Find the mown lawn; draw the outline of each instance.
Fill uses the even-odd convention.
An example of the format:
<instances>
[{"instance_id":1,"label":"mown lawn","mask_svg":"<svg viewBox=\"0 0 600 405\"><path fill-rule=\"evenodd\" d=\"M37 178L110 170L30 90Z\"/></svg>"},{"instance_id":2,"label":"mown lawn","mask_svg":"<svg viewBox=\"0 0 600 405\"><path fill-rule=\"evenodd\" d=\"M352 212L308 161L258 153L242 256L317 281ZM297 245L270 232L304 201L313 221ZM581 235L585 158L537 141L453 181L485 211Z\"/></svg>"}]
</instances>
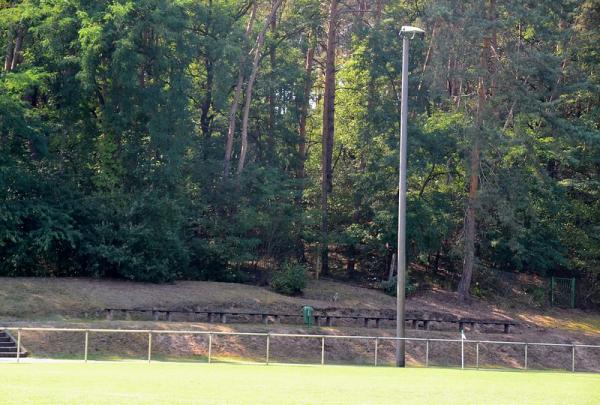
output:
<instances>
[{"instance_id":1,"label":"mown lawn","mask_svg":"<svg viewBox=\"0 0 600 405\"><path fill-rule=\"evenodd\" d=\"M408 368L409 369L329 366L268 366L213 364L110 362L70 363L0 363L0 403L5 404L293 404L388 404L411 403L434 404L446 403L471 404L600 404L600 375L544 372L522 372Z\"/></svg>"}]
</instances>

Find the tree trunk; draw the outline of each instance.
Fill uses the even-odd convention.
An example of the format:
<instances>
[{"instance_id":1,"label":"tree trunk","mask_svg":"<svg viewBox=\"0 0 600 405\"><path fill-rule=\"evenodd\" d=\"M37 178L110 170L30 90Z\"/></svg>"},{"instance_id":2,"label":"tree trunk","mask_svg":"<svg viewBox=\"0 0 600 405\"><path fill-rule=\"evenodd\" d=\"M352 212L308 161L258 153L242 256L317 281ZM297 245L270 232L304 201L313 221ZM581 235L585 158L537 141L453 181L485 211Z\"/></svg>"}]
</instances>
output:
<instances>
[{"instance_id":1,"label":"tree trunk","mask_svg":"<svg viewBox=\"0 0 600 405\"><path fill-rule=\"evenodd\" d=\"M258 71L260 61L262 46L263 48L266 33L276 15L278 9L284 0L275 0L268 15L263 28L257 38L254 51L254 56L251 73L246 87L245 100L242 122L241 141L241 147L237 170L237 175L240 176L244 168L248 147L248 136L247 138L249 114L251 104L253 87Z\"/></svg>"},{"instance_id":2,"label":"tree trunk","mask_svg":"<svg viewBox=\"0 0 600 405\"><path fill-rule=\"evenodd\" d=\"M439 269L439 261L441 253L440 249L438 247L438 249L435 256L434 267L434 273L437 273Z\"/></svg>"},{"instance_id":3,"label":"tree trunk","mask_svg":"<svg viewBox=\"0 0 600 405\"><path fill-rule=\"evenodd\" d=\"M12 63L14 52L14 38L9 33L7 44L5 59L4 67L4 71L9 72L11 71Z\"/></svg>"},{"instance_id":4,"label":"tree trunk","mask_svg":"<svg viewBox=\"0 0 600 405\"><path fill-rule=\"evenodd\" d=\"M205 92L205 97L201 106L201 114L200 121L202 133L206 139L210 139L210 125L211 123L210 110L212 103L212 95L214 76L214 72L213 61L207 56L205 61L206 77Z\"/></svg>"},{"instance_id":5,"label":"tree trunk","mask_svg":"<svg viewBox=\"0 0 600 405\"><path fill-rule=\"evenodd\" d=\"M9 34L8 38L5 58L4 69L6 72L10 72L14 70L22 60L22 47L25 36L27 32L27 27L17 27L14 31L14 36Z\"/></svg>"},{"instance_id":6,"label":"tree trunk","mask_svg":"<svg viewBox=\"0 0 600 405\"><path fill-rule=\"evenodd\" d=\"M569 61L569 53L570 39L565 37L561 43L560 48L563 58L560 67L560 72L556 80L555 85L552 89L549 100L550 103L557 98L559 93L560 88L560 84L563 80L565 76L565 70ZM559 22L559 27L561 31L565 31L568 27L567 21L561 18Z\"/></svg>"},{"instance_id":7,"label":"tree trunk","mask_svg":"<svg viewBox=\"0 0 600 405\"><path fill-rule=\"evenodd\" d=\"M267 137L267 152L266 154L267 162L271 163L274 155L274 142L275 120L275 84L276 54L276 47L274 42L272 42L269 47L270 73L268 83L268 94L267 99L269 111L267 126L268 130ZM273 35L276 32L277 24L277 18L272 18L270 26L270 30Z\"/></svg>"},{"instance_id":8,"label":"tree trunk","mask_svg":"<svg viewBox=\"0 0 600 405\"><path fill-rule=\"evenodd\" d=\"M491 23L491 33L487 51L484 48L484 53L486 53L488 74L489 78L486 90L486 96L492 97L496 92L497 85L496 80L496 73L499 67L499 63L497 31L496 32L495 26L497 18L496 11L496 0L490 0L489 7L488 19ZM495 109L496 116L499 117L500 109Z\"/></svg>"},{"instance_id":9,"label":"tree trunk","mask_svg":"<svg viewBox=\"0 0 600 405\"><path fill-rule=\"evenodd\" d=\"M212 96L214 76L214 66L210 51L206 50L204 53L205 55L204 64L206 72L206 80L204 89L205 93L205 96L200 107L201 111L200 123L202 134L205 140L209 139L211 135L210 128L211 124L210 109L212 105ZM210 34L210 30L212 19L212 6L213 8L212 0L208 0L208 7L206 19L206 28L207 34ZM208 148L204 147L205 159L207 156Z\"/></svg>"},{"instance_id":10,"label":"tree trunk","mask_svg":"<svg viewBox=\"0 0 600 405\"><path fill-rule=\"evenodd\" d=\"M312 73L316 43L313 38L309 38L309 46L306 54L305 65L305 77L302 103L300 108L299 123L299 155L300 161L297 172L297 178L303 182L305 177L306 144L306 123L308 114L308 110L312 85ZM300 185L303 189L303 184Z\"/></svg>"},{"instance_id":11,"label":"tree trunk","mask_svg":"<svg viewBox=\"0 0 600 405\"><path fill-rule=\"evenodd\" d=\"M338 0L330 0L330 4L328 16L327 47L326 51L325 78L323 102L322 147L322 186L321 207L322 211L321 232L321 274L326 276L329 272L328 259L328 196L332 189L332 159L334 136L335 91L335 61L337 17L337 10Z\"/></svg>"},{"instance_id":12,"label":"tree trunk","mask_svg":"<svg viewBox=\"0 0 600 405\"><path fill-rule=\"evenodd\" d=\"M475 138L471 152L470 161L470 183L468 203L465 218L464 233L465 231L464 242L464 255L462 276L458 288L458 292L460 299L464 301L470 298L469 290L471 283L475 259L476 216L476 208L478 187L479 171L480 156L479 133L478 135L479 127L475 131Z\"/></svg>"},{"instance_id":13,"label":"tree trunk","mask_svg":"<svg viewBox=\"0 0 600 405\"><path fill-rule=\"evenodd\" d=\"M428 48L423 66L421 76L417 90L418 94L421 90L427 68L429 65L435 42L436 29L437 25L437 21L436 21L433 26L431 35L430 39L430 43Z\"/></svg>"},{"instance_id":14,"label":"tree trunk","mask_svg":"<svg viewBox=\"0 0 600 405\"><path fill-rule=\"evenodd\" d=\"M22 53L21 53L24 37L26 33L26 28L20 28L17 32L17 36L16 36L13 54L10 71L14 70L22 60Z\"/></svg>"},{"instance_id":15,"label":"tree trunk","mask_svg":"<svg viewBox=\"0 0 600 405\"><path fill-rule=\"evenodd\" d=\"M356 271L355 269L356 261L355 257L351 257L347 259L346 273L348 278L351 279L355 277L356 277Z\"/></svg>"},{"instance_id":16,"label":"tree trunk","mask_svg":"<svg viewBox=\"0 0 600 405\"><path fill-rule=\"evenodd\" d=\"M397 264L396 253L394 253L391 260L388 277L388 281L391 281L393 278L395 273L397 273L397 268L396 270Z\"/></svg>"},{"instance_id":17,"label":"tree trunk","mask_svg":"<svg viewBox=\"0 0 600 405\"><path fill-rule=\"evenodd\" d=\"M480 155L480 147L481 138L480 134L483 130L483 112L487 98L486 79L483 75L487 70L489 82L494 83L493 77L495 70L495 65L490 58L490 48L495 40L495 32L490 36L484 36L483 43L480 59L480 64L482 72L479 78L476 118L476 125L470 159L470 171L469 194L467 207L464 224L464 249L463 270L458 289L459 298L464 301L468 300L471 297L469 291L475 265L476 216L476 208L477 204L479 183ZM491 20L495 19L495 0L490 0L489 5L487 19Z\"/></svg>"},{"instance_id":18,"label":"tree trunk","mask_svg":"<svg viewBox=\"0 0 600 405\"><path fill-rule=\"evenodd\" d=\"M244 77L244 72L245 58L242 51L242 56L240 56L238 78L234 92L234 95L230 109L228 119L228 129L223 167L223 175L225 179L229 176L231 159L232 155L234 134L235 134L237 112L242 92ZM245 32L245 42L247 42L251 33L255 19L258 5L256 1L253 4L251 14Z\"/></svg>"},{"instance_id":19,"label":"tree trunk","mask_svg":"<svg viewBox=\"0 0 600 405\"><path fill-rule=\"evenodd\" d=\"M305 185L305 164L307 151L306 144L306 124L310 99L310 94L312 87L312 74L316 41L312 32L308 34L308 48L306 52L305 62L304 83L301 97L298 97L299 101L299 118L298 126L299 148L298 153L299 161L296 170L296 177L298 181L298 190L295 199L296 208L302 212L302 204ZM303 224L303 217L299 216L297 231L297 257L300 262L305 263L306 261L304 242L302 238Z\"/></svg>"},{"instance_id":20,"label":"tree trunk","mask_svg":"<svg viewBox=\"0 0 600 405\"><path fill-rule=\"evenodd\" d=\"M367 111L372 111L374 103L376 102L376 94L375 90L376 78L376 67L377 61L373 58L370 63L369 68L369 76L367 104ZM372 35L380 30L381 15L382 9L382 1L378 0L375 5L375 17L374 26L372 30ZM375 49L377 46L373 41L373 37L371 37L369 41L369 47L376 53Z\"/></svg>"}]
</instances>

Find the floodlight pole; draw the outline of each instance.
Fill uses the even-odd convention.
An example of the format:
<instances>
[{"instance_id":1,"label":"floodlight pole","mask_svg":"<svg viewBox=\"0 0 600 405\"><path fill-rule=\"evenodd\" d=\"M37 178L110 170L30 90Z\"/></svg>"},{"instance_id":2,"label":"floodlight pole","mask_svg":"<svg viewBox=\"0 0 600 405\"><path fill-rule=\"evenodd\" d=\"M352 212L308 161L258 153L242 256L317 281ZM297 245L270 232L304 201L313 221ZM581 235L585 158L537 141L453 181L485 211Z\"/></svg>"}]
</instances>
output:
<instances>
[{"instance_id":1,"label":"floodlight pole","mask_svg":"<svg viewBox=\"0 0 600 405\"><path fill-rule=\"evenodd\" d=\"M406 268L406 183L407 161L407 135L408 91L409 49L409 35L422 35L424 31L415 27L409 27L403 26L400 34L403 41L402 60L401 117L399 175L398 212L397 259L397 292L396 337L399 338L396 342L396 367L405 367L405 302Z\"/></svg>"}]
</instances>

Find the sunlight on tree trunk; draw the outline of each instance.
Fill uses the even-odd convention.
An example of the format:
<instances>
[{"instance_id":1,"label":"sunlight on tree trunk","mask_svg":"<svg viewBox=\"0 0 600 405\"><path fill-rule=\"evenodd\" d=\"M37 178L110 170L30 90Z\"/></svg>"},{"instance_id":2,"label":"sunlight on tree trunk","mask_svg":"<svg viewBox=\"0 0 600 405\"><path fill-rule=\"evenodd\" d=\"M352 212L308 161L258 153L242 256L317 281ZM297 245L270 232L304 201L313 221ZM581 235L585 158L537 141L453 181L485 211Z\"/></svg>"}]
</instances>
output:
<instances>
[{"instance_id":1,"label":"sunlight on tree trunk","mask_svg":"<svg viewBox=\"0 0 600 405\"><path fill-rule=\"evenodd\" d=\"M261 56L261 52L264 42L266 33L276 16L278 9L283 2L283 0L276 0L272 5L271 10L265 22L264 26L257 39L254 50L254 56L251 73L247 84L245 96L245 103L243 111L241 138L241 147L237 170L237 175L240 176L244 168L248 149L248 123L252 97L253 86L258 72Z\"/></svg>"},{"instance_id":2,"label":"sunlight on tree trunk","mask_svg":"<svg viewBox=\"0 0 600 405\"><path fill-rule=\"evenodd\" d=\"M329 272L328 245L329 234L328 229L328 197L332 190L332 161L334 137L335 91L335 78L336 70L335 61L337 40L336 35L338 21L338 12L337 10L338 0L330 0L327 28L327 43L325 69L325 85L323 99L322 144L322 182L321 187L322 191L321 200L321 274L326 276Z\"/></svg>"},{"instance_id":3,"label":"sunlight on tree trunk","mask_svg":"<svg viewBox=\"0 0 600 405\"><path fill-rule=\"evenodd\" d=\"M233 150L233 144L235 133L237 114L238 109L242 92L244 77L244 67L246 59L243 52L241 53L239 64L239 70L237 82L235 87L234 94L228 117L228 127L224 161L223 164L223 175L225 179L229 176L230 166ZM247 43L251 34L256 16L258 6L258 2L254 0L251 13L245 32L244 42Z\"/></svg>"}]
</instances>

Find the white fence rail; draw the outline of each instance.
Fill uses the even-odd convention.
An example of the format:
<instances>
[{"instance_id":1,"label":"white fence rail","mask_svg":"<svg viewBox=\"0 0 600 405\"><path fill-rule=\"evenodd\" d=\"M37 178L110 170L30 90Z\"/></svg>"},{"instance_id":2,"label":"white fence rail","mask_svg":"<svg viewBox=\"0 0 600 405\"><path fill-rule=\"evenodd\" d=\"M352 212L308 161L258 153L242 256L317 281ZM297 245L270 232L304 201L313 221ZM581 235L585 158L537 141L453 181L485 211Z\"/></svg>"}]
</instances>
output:
<instances>
[{"instance_id":1,"label":"white fence rail","mask_svg":"<svg viewBox=\"0 0 600 405\"><path fill-rule=\"evenodd\" d=\"M202 335L208 338L208 354L207 359L208 363L212 362L213 337L220 336L252 336L265 338L265 353L264 364L273 363L270 354L271 338L276 337L320 339L320 364L325 366L325 340L365 340L374 342L374 351L373 366L379 366L379 346L381 341L388 341L425 342L425 367L430 367L430 342L461 343L461 359L460 367L465 369L465 345L475 345L476 351L476 369L480 369L480 345L485 344L523 346L523 361L522 369L529 370L528 353L530 347L556 347L569 348L571 352L571 371L576 372L576 351L583 348L600 349L600 345L564 343L530 342L459 339L429 338L419 338L415 337L403 338L380 336L356 336L309 334L298 334L251 332L202 331L192 330L113 329L29 327L4 327L0 326L0 330L6 330L17 334L17 352L15 362L21 362L20 355L22 345L21 332L68 332L84 334L83 361L87 363L88 359L89 339L89 333L100 333L109 334L113 333L144 334L148 336L147 357L148 364L152 361L153 346L152 341L153 336L160 335ZM600 368L600 364L595 368Z\"/></svg>"}]
</instances>

